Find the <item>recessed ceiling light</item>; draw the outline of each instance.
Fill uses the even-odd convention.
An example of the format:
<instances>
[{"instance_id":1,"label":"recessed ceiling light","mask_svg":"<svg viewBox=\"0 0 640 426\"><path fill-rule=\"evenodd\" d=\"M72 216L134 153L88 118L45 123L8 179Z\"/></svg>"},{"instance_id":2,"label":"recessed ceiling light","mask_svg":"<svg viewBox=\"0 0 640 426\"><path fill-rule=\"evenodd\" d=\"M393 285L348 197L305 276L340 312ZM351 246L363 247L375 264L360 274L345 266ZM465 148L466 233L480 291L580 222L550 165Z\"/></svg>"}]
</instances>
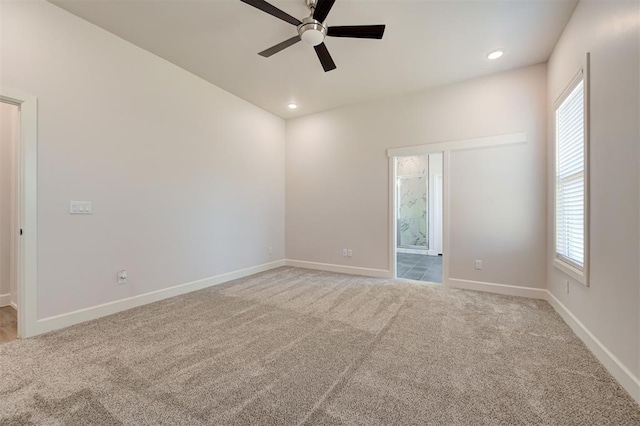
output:
<instances>
[{"instance_id":1,"label":"recessed ceiling light","mask_svg":"<svg viewBox=\"0 0 640 426\"><path fill-rule=\"evenodd\" d=\"M487 56L487 58L492 60L500 58L503 54L503 52L499 50L491 52Z\"/></svg>"},{"instance_id":2,"label":"recessed ceiling light","mask_svg":"<svg viewBox=\"0 0 640 426\"><path fill-rule=\"evenodd\" d=\"M295 103L289 103L288 106L289 109L297 109L298 107L299 106Z\"/></svg>"}]
</instances>

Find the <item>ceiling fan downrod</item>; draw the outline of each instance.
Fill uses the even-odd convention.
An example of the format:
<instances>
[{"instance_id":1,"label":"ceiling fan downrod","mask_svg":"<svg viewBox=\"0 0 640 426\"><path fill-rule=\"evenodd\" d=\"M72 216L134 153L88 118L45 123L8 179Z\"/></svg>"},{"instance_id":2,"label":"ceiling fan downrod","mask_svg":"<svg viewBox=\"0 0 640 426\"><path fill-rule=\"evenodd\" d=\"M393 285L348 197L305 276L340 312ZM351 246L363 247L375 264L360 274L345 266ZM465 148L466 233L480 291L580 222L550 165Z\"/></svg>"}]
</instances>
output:
<instances>
[{"instance_id":1,"label":"ceiling fan downrod","mask_svg":"<svg viewBox=\"0 0 640 426\"><path fill-rule=\"evenodd\" d=\"M311 15L312 16L315 9L316 8L317 0L305 0L305 2L306 6L310 9Z\"/></svg>"}]
</instances>

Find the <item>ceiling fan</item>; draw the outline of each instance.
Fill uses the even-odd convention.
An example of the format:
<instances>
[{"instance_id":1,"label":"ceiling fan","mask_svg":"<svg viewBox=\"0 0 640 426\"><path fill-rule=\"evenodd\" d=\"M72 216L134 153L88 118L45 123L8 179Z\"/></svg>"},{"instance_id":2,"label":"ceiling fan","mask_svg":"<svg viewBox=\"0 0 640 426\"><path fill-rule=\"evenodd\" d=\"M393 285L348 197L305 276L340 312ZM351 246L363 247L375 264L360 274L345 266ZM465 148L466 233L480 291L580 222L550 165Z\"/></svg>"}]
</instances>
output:
<instances>
[{"instance_id":1,"label":"ceiling fan","mask_svg":"<svg viewBox=\"0 0 640 426\"><path fill-rule=\"evenodd\" d=\"M313 46L325 72L333 70L336 66L324 43L325 37L340 37L374 39L382 39L386 25L337 26L327 27L324 22L336 0L305 0L306 4L310 11L309 16L299 20L274 6L264 0L241 0L241 1L297 27L297 35L259 53L262 57L269 57L300 41L303 41Z\"/></svg>"}]
</instances>

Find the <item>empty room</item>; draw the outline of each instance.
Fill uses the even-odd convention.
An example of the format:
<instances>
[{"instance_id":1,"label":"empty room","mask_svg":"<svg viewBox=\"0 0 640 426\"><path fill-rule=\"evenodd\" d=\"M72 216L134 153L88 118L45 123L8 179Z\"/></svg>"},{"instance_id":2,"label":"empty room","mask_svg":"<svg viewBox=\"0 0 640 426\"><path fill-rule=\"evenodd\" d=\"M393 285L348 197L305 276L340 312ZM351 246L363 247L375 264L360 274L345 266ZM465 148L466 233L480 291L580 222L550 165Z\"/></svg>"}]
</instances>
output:
<instances>
[{"instance_id":1,"label":"empty room","mask_svg":"<svg viewBox=\"0 0 640 426\"><path fill-rule=\"evenodd\" d=\"M0 425L216 425L239 424L326 425L640 425L640 0L0 0Z\"/></svg>"}]
</instances>

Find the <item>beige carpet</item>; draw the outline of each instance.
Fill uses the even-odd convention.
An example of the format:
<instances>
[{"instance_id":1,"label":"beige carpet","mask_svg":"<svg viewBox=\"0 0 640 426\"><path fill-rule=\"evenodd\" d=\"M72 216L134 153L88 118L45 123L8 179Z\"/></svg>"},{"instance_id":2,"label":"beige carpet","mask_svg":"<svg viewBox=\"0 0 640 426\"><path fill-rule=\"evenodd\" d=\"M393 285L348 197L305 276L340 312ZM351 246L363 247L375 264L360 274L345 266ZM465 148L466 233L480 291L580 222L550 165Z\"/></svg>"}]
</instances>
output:
<instances>
[{"instance_id":1,"label":"beige carpet","mask_svg":"<svg viewBox=\"0 0 640 426\"><path fill-rule=\"evenodd\" d=\"M350 424L373 425L406 424L475 425L491 424L598 425L640 425L640 410L546 302L438 287L398 280L382 280L289 268L278 269L24 341L16 341L0 345L0 424L131 424L173 425L234 424Z\"/></svg>"}]
</instances>

